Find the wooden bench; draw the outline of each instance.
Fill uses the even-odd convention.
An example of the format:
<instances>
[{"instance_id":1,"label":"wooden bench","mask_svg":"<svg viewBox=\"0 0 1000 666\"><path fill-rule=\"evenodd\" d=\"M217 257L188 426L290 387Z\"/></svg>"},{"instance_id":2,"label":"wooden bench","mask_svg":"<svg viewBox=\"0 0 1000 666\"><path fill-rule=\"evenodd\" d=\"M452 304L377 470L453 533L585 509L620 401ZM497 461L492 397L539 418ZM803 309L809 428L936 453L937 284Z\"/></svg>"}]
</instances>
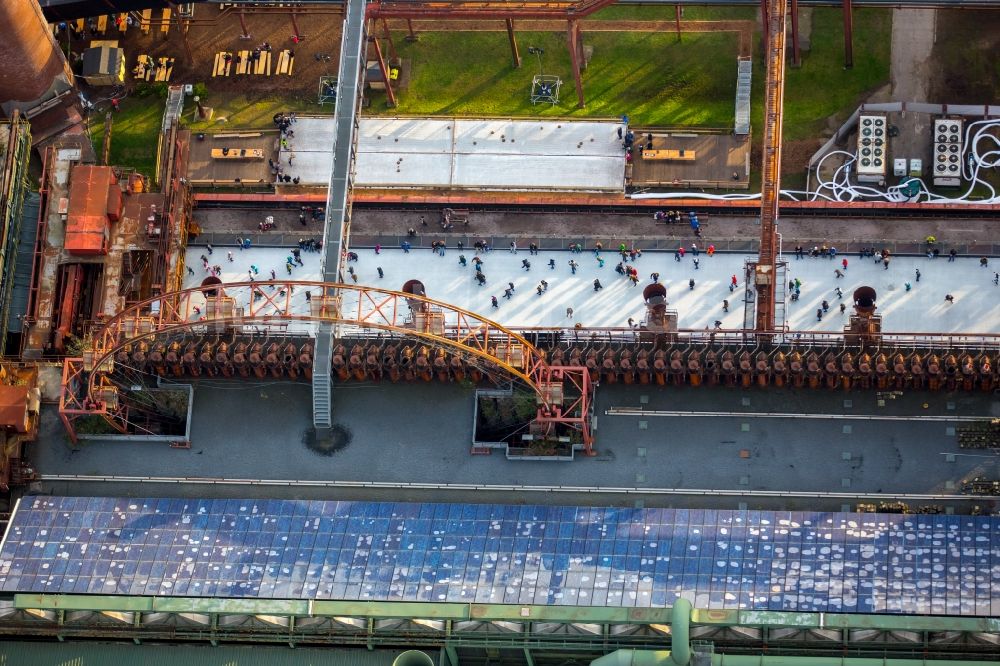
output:
<instances>
[{"instance_id":1,"label":"wooden bench","mask_svg":"<svg viewBox=\"0 0 1000 666\"><path fill-rule=\"evenodd\" d=\"M271 66L272 62L271 57L271 52L266 51L262 51L259 58L253 65L253 74L271 76Z\"/></svg>"},{"instance_id":2,"label":"wooden bench","mask_svg":"<svg viewBox=\"0 0 1000 666\"><path fill-rule=\"evenodd\" d=\"M290 76L293 74L294 60L294 56L289 49L283 49L279 55L275 71L275 75L286 75Z\"/></svg>"},{"instance_id":3,"label":"wooden bench","mask_svg":"<svg viewBox=\"0 0 1000 666\"><path fill-rule=\"evenodd\" d=\"M97 20L97 32L104 35L107 28L108 19L107 15L100 15Z\"/></svg>"},{"instance_id":4,"label":"wooden bench","mask_svg":"<svg viewBox=\"0 0 1000 666\"><path fill-rule=\"evenodd\" d=\"M155 71L155 80L158 82L169 82L172 74L172 70L175 60L173 57L161 57L158 61L158 67Z\"/></svg>"},{"instance_id":5,"label":"wooden bench","mask_svg":"<svg viewBox=\"0 0 1000 666\"><path fill-rule=\"evenodd\" d=\"M162 21L160 27L160 31L163 33L168 33L170 28L171 10L166 8L162 10Z\"/></svg>"},{"instance_id":6,"label":"wooden bench","mask_svg":"<svg viewBox=\"0 0 1000 666\"><path fill-rule=\"evenodd\" d=\"M153 64L154 62L150 56L144 54L137 56L137 65L133 70L133 74L136 79L147 81L153 76Z\"/></svg>"},{"instance_id":7,"label":"wooden bench","mask_svg":"<svg viewBox=\"0 0 1000 666\"><path fill-rule=\"evenodd\" d=\"M225 76L229 76L232 66L232 54L228 52L218 52L215 57L212 74L212 77Z\"/></svg>"},{"instance_id":8,"label":"wooden bench","mask_svg":"<svg viewBox=\"0 0 1000 666\"><path fill-rule=\"evenodd\" d=\"M657 150L645 150L642 154L642 158L648 160L662 160L685 161L696 161L696 151L690 150L663 149Z\"/></svg>"},{"instance_id":9,"label":"wooden bench","mask_svg":"<svg viewBox=\"0 0 1000 666\"><path fill-rule=\"evenodd\" d=\"M116 25L118 29L121 33L127 32L128 26L128 13L119 13L116 17Z\"/></svg>"},{"instance_id":10,"label":"wooden bench","mask_svg":"<svg viewBox=\"0 0 1000 666\"><path fill-rule=\"evenodd\" d=\"M150 30L152 11L151 9L144 9L142 11L140 23L140 28L143 34L149 34Z\"/></svg>"},{"instance_id":11,"label":"wooden bench","mask_svg":"<svg viewBox=\"0 0 1000 666\"><path fill-rule=\"evenodd\" d=\"M250 50L241 50L236 55L236 75L244 75L248 73L250 64Z\"/></svg>"},{"instance_id":12,"label":"wooden bench","mask_svg":"<svg viewBox=\"0 0 1000 666\"><path fill-rule=\"evenodd\" d=\"M212 159L229 160L264 160L264 151L261 149L243 149L221 148L214 148L210 150Z\"/></svg>"}]
</instances>

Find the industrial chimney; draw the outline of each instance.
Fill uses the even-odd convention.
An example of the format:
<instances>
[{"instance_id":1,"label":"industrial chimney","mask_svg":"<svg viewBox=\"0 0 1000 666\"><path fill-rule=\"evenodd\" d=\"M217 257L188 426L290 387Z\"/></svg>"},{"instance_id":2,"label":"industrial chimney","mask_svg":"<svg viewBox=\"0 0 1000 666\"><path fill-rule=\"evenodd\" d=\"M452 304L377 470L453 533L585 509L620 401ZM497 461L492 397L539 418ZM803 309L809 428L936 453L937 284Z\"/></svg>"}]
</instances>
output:
<instances>
[{"instance_id":1,"label":"industrial chimney","mask_svg":"<svg viewBox=\"0 0 1000 666\"><path fill-rule=\"evenodd\" d=\"M4 36L0 41L0 107L8 116L15 107L30 115L32 109L73 88L74 78L69 65L53 35L36 0L3 0L0 4L0 25Z\"/></svg>"}]
</instances>

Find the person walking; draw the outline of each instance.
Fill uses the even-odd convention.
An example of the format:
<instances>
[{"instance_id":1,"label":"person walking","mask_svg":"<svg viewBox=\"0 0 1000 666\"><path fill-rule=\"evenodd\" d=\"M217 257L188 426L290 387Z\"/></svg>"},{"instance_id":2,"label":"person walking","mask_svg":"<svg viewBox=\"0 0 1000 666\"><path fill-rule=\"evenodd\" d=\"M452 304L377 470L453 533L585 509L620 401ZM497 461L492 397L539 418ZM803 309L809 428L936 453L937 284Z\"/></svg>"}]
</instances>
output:
<instances>
[{"instance_id":1,"label":"person walking","mask_svg":"<svg viewBox=\"0 0 1000 666\"><path fill-rule=\"evenodd\" d=\"M229 262L234 262L234 256L232 252L231 251L227 251L227 258Z\"/></svg>"},{"instance_id":2,"label":"person walking","mask_svg":"<svg viewBox=\"0 0 1000 666\"><path fill-rule=\"evenodd\" d=\"M530 262L526 259L523 259L522 262L521 266L523 267L526 272L530 271L531 266Z\"/></svg>"},{"instance_id":3,"label":"person walking","mask_svg":"<svg viewBox=\"0 0 1000 666\"><path fill-rule=\"evenodd\" d=\"M822 308L818 308L816 312L817 320L818 321L822 321L822 318L823 312Z\"/></svg>"},{"instance_id":4,"label":"person walking","mask_svg":"<svg viewBox=\"0 0 1000 666\"><path fill-rule=\"evenodd\" d=\"M497 309L499 308L499 303L497 298L494 294L494 296L491 296L491 304L492 308Z\"/></svg>"},{"instance_id":5,"label":"person walking","mask_svg":"<svg viewBox=\"0 0 1000 666\"><path fill-rule=\"evenodd\" d=\"M517 253L517 246L516 241L512 241L510 244L509 248L509 252L516 255Z\"/></svg>"},{"instance_id":6,"label":"person walking","mask_svg":"<svg viewBox=\"0 0 1000 666\"><path fill-rule=\"evenodd\" d=\"M724 299L722 305L723 312L728 313L729 311L729 301Z\"/></svg>"},{"instance_id":7,"label":"person walking","mask_svg":"<svg viewBox=\"0 0 1000 666\"><path fill-rule=\"evenodd\" d=\"M507 288L504 292L504 296L503 297L508 300L512 297L512 293L513 293L511 288Z\"/></svg>"},{"instance_id":8,"label":"person walking","mask_svg":"<svg viewBox=\"0 0 1000 666\"><path fill-rule=\"evenodd\" d=\"M980 258L980 266L984 268L988 267L988 259L985 255Z\"/></svg>"},{"instance_id":9,"label":"person walking","mask_svg":"<svg viewBox=\"0 0 1000 666\"><path fill-rule=\"evenodd\" d=\"M694 269L697 270L699 269L700 261L698 258L694 258L693 261Z\"/></svg>"},{"instance_id":10,"label":"person walking","mask_svg":"<svg viewBox=\"0 0 1000 666\"><path fill-rule=\"evenodd\" d=\"M839 286L835 288L835 292L837 295L839 300L843 298L843 291Z\"/></svg>"},{"instance_id":11,"label":"person walking","mask_svg":"<svg viewBox=\"0 0 1000 666\"><path fill-rule=\"evenodd\" d=\"M955 297L951 294L946 294L944 300L949 303L954 303L955 299Z\"/></svg>"},{"instance_id":12,"label":"person walking","mask_svg":"<svg viewBox=\"0 0 1000 666\"><path fill-rule=\"evenodd\" d=\"M374 250L376 255L380 254L381 249L381 245L380 244L376 244L374 247Z\"/></svg>"},{"instance_id":13,"label":"person walking","mask_svg":"<svg viewBox=\"0 0 1000 666\"><path fill-rule=\"evenodd\" d=\"M547 291L548 287L548 282L544 279L540 281L540 285L541 285L543 291Z\"/></svg>"},{"instance_id":14,"label":"person walking","mask_svg":"<svg viewBox=\"0 0 1000 666\"><path fill-rule=\"evenodd\" d=\"M467 261L465 256L464 254L459 256L459 262L460 266L464 267L467 266Z\"/></svg>"},{"instance_id":15,"label":"person walking","mask_svg":"<svg viewBox=\"0 0 1000 666\"><path fill-rule=\"evenodd\" d=\"M566 310L566 314L567 318L572 319L573 317L574 311L572 307L567 307Z\"/></svg>"},{"instance_id":16,"label":"person walking","mask_svg":"<svg viewBox=\"0 0 1000 666\"><path fill-rule=\"evenodd\" d=\"M659 281L660 275L658 272L655 272L651 273L650 278L653 283L658 283Z\"/></svg>"},{"instance_id":17,"label":"person walking","mask_svg":"<svg viewBox=\"0 0 1000 666\"><path fill-rule=\"evenodd\" d=\"M890 262L890 256L886 255L883 256L883 260L884 270L888 270Z\"/></svg>"},{"instance_id":18,"label":"person walking","mask_svg":"<svg viewBox=\"0 0 1000 666\"><path fill-rule=\"evenodd\" d=\"M689 287L689 290L693 290L695 286L695 280L692 278L690 278L688 283Z\"/></svg>"},{"instance_id":19,"label":"person walking","mask_svg":"<svg viewBox=\"0 0 1000 666\"><path fill-rule=\"evenodd\" d=\"M594 291L596 292L604 288L603 287L603 286L599 280L600 279L595 279L593 283Z\"/></svg>"},{"instance_id":20,"label":"person walking","mask_svg":"<svg viewBox=\"0 0 1000 666\"><path fill-rule=\"evenodd\" d=\"M821 306L822 310L824 313L828 312L829 308L829 303L825 300L823 300Z\"/></svg>"},{"instance_id":21,"label":"person walking","mask_svg":"<svg viewBox=\"0 0 1000 666\"><path fill-rule=\"evenodd\" d=\"M848 268L848 260L845 256L841 262L843 269L845 273Z\"/></svg>"},{"instance_id":22,"label":"person walking","mask_svg":"<svg viewBox=\"0 0 1000 666\"><path fill-rule=\"evenodd\" d=\"M837 279L843 278L843 274L840 269L835 269L835 275Z\"/></svg>"},{"instance_id":23,"label":"person walking","mask_svg":"<svg viewBox=\"0 0 1000 666\"><path fill-rule=\"evenodd\" d=\"M212 255L214 250L213 251L213 247L211 243L208 243L206 246L207 251L209 255Z\"/></svg>"},{"instance_id":24,"label":"person walking","mask_svg":"<svg viewBox=\"0 0 1000 666\"><path fill-rule=\"evenodd\" d=\"M996 272L995 273L993 281L994 285L1000 285L1000 273Z\"/></svg>"},{"instance_id":25,"label":"person walking","mask_svg":"<svg viewBox=\"0 0 1000 666\"><path fill-rule=\"evenodd\" d=\"M380 279L384 277L384 273L382 268L381 267L377 267L377 270L378 276Z\"/></svg>"},{"instance_id":26,"label":"person walking","mask_svg":"<svg viewBox=\"0 0 1000 666\"><path fill-rule=\"evenodd\" d=\"M555 270L556 266L555 259L550 258L548 265L551 270Z\"/></svg>"},{"instance_id":27,"label":"person walking","mask_svg":"<svg viewBox=\"0 0 1000 666\"><path fill-rule=\"evenodd\" d=\"M515 290L515 286L513 282L509 282L508 285L511 292L512 294Z\"/></svg>"},{"instance_id":28,"label":"person walking","mask_svg":"<svg viewBox=\"0 0 1000 666\"><path fill-rule=\"evenodd\" d=\"M568 263L571 269L571 273L575 275L578 267L578 263L574 260L570 259Z\"/></svg>"},{"instance_id":29,"label":"person walking","mask_svg":"<svg viewBox=\"0 0 1000 666\"><path fill-rule=\"evenodd\" d=\"M919 268L915 269L915 281L919 283L921 276L921 272Z\"/></svg>"},{"instance_id":30,"label":"person walking","mask_svg":"<svg viewBox=\"0 0 1000 666\"><path fill-rule=\"evenodd\" d=\"M954 248L949 251L949 262L953 262L955 261L957 256L957 252Z\"/></svg>"},{"instance_id":31,"label":"person walking","mask_svg":"<svg viewBox=\"0 0 1000 666\"><path fill-rule=\"evenodd\" d=\"M846 304L842 303L840 305L840 313L843 314L845 313L846 309Z\"/></svg>"}]
</instances>

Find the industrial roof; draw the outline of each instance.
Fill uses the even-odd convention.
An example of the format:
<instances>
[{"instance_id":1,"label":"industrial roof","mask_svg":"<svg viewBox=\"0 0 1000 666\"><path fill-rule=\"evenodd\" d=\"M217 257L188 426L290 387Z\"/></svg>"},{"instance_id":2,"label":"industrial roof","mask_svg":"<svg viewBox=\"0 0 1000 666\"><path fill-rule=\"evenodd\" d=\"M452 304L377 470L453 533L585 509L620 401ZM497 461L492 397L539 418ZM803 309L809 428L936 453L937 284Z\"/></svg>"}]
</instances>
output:
<instances>
[{"instance_id":1,"label":"industrial roof","mask_svg":"<svg viewBox=\"0 0 1000 666\"><path fill-rule=\"evenodd\" d=\"M18 432L26 432L29 387L25 385L0 385L0 427L5 428L9 427Z\"/></svg>"},{"instance_id":2,"label":"industrial roof","mask_svg":"<svg viewBox=\"0 0 1000 666\"><path fill-rule=\"evenodd\" d=\"M197 646L91 642L78 641L68 642L52 642L2 641L0 645L0 664L7 666L26 664L33 666L110 666L120 664L129 666L140 663L144 666L167 666L196 664L200 666L317 666L335 664L339 666L389 666L399 652L368 649L338 650L298 647L294 650L284 647L220 645L214 646Z\"/></svg>"},{"instance_id":3,"label":"industrial roof","mask_svg":"<svg viewBox=\"0 0 1000 666\"><path fill-rule=\"evenodd\" d=\"M124 50L120 48L114 48L107 46L101 46L86 49L83 54L82 71L83 77L114 74L118 68L120 59L124 57Z\"/></svg>"},{"instance_id":4,"label":"industrial roof","mask_svg":"<svg viewBox=\"0 0 1000 666\"><path fill-rule=\"evenodd\" d=\"M117 182L111 167L80 165L72 169L69 198L69 208L66 224L66 238L65 247L68 252L80 254L101 254L105 247L107 234L109 205L119 205L109 200L112 186Z\"/></svg>"},{"instance_id":5,"label":"industrial roof","mask_svg":"<svg viewBox=\"0 0 1000 666\"><path fill-rule=\"evenodd\" d=\"M28 295L30 287L35 245L37 236L40 199L37 193L29 192L25 198L20 226L14 276L7 317L7 327L10 332L20 332L22 328L21 318L26 314L28 305Z\"/></svg>"},{"instance_id":6,"label":"industrial roof","mask_svg":"<svg viewBox=\"0 0 1000 666\"><path fill-rule=\"evenodd\" d=\"M691 510L265 500L204 500L36 497L18 503L0 553L0 591L289 599L381 600L595 606L664 607L683 597L701 608L834 612L987 615L1000 613L1000 546L1000 518L877 514Z\"/></svg>"}]
</instances>

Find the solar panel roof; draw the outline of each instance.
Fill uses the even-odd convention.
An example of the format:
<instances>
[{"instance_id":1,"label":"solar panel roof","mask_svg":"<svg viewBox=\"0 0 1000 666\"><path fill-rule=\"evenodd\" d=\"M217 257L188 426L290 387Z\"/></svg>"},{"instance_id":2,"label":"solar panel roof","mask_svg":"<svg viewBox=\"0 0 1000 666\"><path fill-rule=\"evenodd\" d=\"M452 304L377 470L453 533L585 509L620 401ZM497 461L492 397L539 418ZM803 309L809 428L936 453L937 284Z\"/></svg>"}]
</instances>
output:
<instances>
[{"instance_id":1,"label":"solar panel roof","mask_svg":"<svg viewBox=\"0 0 1000 666\"><path fill-rule=\"evenodd\" d=\"M1000 613L1000 517L650 509L370 502L29 497L20 501L0 551L0 592L424 601L646 607L670 606L681 595L702 608L840 612L987 615Z\"/></svg>"}]
</instances>

